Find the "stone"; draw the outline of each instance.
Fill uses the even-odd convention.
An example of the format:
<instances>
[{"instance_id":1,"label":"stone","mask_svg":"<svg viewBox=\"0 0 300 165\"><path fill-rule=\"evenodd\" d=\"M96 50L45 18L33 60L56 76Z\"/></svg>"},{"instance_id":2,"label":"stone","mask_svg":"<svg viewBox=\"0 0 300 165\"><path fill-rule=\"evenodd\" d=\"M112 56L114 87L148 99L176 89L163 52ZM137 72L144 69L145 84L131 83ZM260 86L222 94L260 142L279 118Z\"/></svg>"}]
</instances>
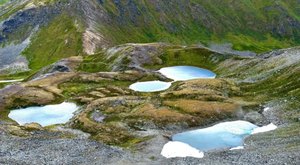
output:
<instances>
[{"instance_id":1,"label":"stone","mask_svg":"<svg viewBox=\"0 0 300 165\"><path fill-rule=\"evenodd\" d=\"M27 123L29 124L25 124L23 127L27 130L33 131L34 130L43 130L43 128L40 124L36 123Z\"/></svg>"}]
</instances>

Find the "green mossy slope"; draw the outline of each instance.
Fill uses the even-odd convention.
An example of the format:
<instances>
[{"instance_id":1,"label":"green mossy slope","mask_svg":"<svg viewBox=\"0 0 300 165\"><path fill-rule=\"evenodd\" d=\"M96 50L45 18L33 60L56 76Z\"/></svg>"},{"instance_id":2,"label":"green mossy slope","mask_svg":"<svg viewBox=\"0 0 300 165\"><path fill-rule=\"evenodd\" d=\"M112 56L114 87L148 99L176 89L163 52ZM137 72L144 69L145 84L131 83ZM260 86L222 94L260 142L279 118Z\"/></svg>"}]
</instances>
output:
<instances>
[{"instance_id":1,"label":"green mossy slope","mask_svg":"<svg viewBox=\"0 0 300 165\"><path fill-rule=\"evenodd\" d=\"M30 64L29 67L34 71L35 71L41 68L57 61L63 58L73 56L82 55L82 36L81 25L73 18L65 14L58 16L47 26L41 28L41 29L32 40L30 45L23 53L28 59Z\"/></svg>"},{"instance_id":2,"label":"green mossy slope","mask_svg":"<svg viewBox=\"0 0 300 165\"><path fill-rule=\"evenodd\" d=\"M261 52L296 45L300 43L300 31L298 30L300 26L299 4L296 0L286 1L258 0L260 1L247 0L243 1L219 0L211 0L207 1L197 0L152 1L146 0L140 1L134 0L126 1L103 1L101 5L109 16L110 21L106 24L101 23L100 28L100 32L116 44L121 44L131 42L155 42L160 41L181 44L194 44L201 43L208 44L212 42L220 43L224 43L228 42L233 43L235 49L242 50L251 50L257 52Z\"/></svg>"}]
</instances>

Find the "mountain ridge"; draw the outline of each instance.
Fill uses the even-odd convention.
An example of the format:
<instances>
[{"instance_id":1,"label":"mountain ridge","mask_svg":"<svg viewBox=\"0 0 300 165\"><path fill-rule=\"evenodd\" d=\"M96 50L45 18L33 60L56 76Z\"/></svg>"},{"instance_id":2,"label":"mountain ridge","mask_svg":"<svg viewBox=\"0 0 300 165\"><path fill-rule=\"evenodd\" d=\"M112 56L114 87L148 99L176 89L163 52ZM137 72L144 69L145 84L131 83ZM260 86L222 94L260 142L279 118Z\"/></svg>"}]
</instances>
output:
<instances>
[{"instance_id":1,"label":"mountain ridge","mask_svg":"<svg viewBox=\"0 0 300 165\"><path fill-rule=\"evenodd\" d=\"M72 49L79 49L71 55L80 55L96 53L102 49L129 42L134 43L162 42L188 45L195 44L210 46L210 44L231 44L234 50L248 50L260 53L274 49L286 48L300 44L300 25L299 2L295 0L289 1L274 1L270 0L264 1L253 1L249 0L240 2L227 0L226 1L214 0L207 1L187 0L161 1L154 1L146 0L142 1L128 0L124 1L112 0L103 0L99 1L93 0L74 1L64 0L47 0L39 1L31 0L23 1L13 0L1 6L4 10L0 17L3 22L0 26L0 45L4 46L13 43L17 44L25 40L35 28L38 28L38 33L42 29L48 29L50 35L68 40L68 36L72 38L80 33L78 40L82 46L71 45ZM49 46L39 49L29 47L27 50L22 52L28 59L42 57L40 51L44 52L44 57L51 57L57 48L68 51L68 45L63 43L50 43ZM64 31L56 32L50 29L51 22L62 21L67 17L72 21L70 25L77 26L76 24L80 24L81 28L76 30L65 36L63 35ZM45 36L37 34L32 38L40 43L47 42ZM62 53L57 52L55 56L59 57ZM72 26L64 27L67 31ZM55 62L57 59L50 60L48 62ZM52 29L59 28L58 25Z\"/></svg>"}]
</instances>

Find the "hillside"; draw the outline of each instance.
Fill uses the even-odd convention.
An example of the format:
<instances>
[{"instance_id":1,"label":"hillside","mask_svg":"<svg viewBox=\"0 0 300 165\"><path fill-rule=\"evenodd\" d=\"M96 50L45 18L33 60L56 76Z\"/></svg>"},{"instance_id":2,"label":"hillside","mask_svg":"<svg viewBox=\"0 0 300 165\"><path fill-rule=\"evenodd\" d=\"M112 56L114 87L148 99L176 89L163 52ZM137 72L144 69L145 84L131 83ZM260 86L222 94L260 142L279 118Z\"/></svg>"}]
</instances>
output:
<instances>
[{"instance_id":1,"label":"hillside","mask_svg":"<svg viewBox=\"0 0 300 165\"><path fill-rule=\"evenodd\" d=\"M0 39L2 59L6 63L0 63L1 67L19 60L18 55L23 54L29 61L29 69L36 70L61 58L70 56L96 53L102 49L125 43L138 43L161 42L189 45L193 44L224 49L226 43L225 49L230 49L230 43L235 50L252 51L258 53L270 50L294 46L300 43L300 27L299 4L298 0L284 1L253 1L249 0L240 2L227 0L223 1L217 0L204 1L188 0L160 1L138 1L132 0L122 1L102 0L69 1L47 0L40 1L28 0L24 1L12 0L1 7L0 20L4 21L0 26ZM32 43L24 42L30 38ZM58 38L54 40L48 37ZM37 47L37 43L42 45Z\"/></svg>"},{"instance_id":2,"label":"hillside","mask_svg":"<svg viewBox=\"0 0 300 165\"><path fill-rule=\"evenodd\" d=\"M287 164L296 165L300 163L300 0L245 0L241 1L227 0L0 0L0 164L136 164L140 165L173 164L250 164ZM177 142L173 137L188 131L205 132L201 136L196 133L192 136L201 142L208 140L207 145L217 145L214 149L208 150L186 143L198 156L187 154L183 157L177 156L170 158L162 153L167 144ZM177 146L171 152L188 152L184 149ZM209 131L213 127L225 122L225 127ZM241 124L226 125L233 121ZM231 141L239 143L232 146Z\"/></svg>"}]
</instances>

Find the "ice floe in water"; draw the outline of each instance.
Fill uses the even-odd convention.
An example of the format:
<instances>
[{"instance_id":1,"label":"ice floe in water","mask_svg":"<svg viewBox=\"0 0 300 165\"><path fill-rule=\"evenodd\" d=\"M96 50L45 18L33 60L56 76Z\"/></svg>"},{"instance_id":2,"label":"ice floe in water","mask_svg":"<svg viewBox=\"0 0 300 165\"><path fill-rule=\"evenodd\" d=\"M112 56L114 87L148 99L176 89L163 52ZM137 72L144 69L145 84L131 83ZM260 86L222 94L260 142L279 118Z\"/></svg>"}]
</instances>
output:
<instances>
[{"instance_id":1,"label":"ice floe in water","mask_svg":"<svg viewBox=\"0 0 300 165\"><path fill-rule=\"evenodd\" d=\"M158 71L162 74L168 78L172 79L175 81L182 81L195 79L202 78L215 78L216 76L216 74L211 71L204 69L192 66L174 66L172 67L168 67L162 68Z\"/></svg>"},{"instance_id":2,"label":"ice floe in water","mask_svg":"<svg viewBox=\"0 0 300 165\"><path fill-rule=\"evenodd\" d=\"M230 122L225 122L217 124L211 127L175 134L172 138L173 142L180 142L185 144L190 147L197 150L200 153L207 151L221 149L228 149L232 150L243 149L244 142L244 138L252 134L270 131L275 129L278 127L271 123L267 126L259 127L249 122L245 121L234 121ZM175 147L177 143L168 143L167 142L168 146L163 148L162 155L168 158L173 157L182 157L182 155L195 157L197 156L192 156L188 152L193 152L194 154L195 150L186 150L188 151L185 155L183 150L176 152ZM172 146L173 148L174 151L172 153ZM185 145L180 144L181 146ZM173 144L173 146L169 145ZM177 150L180 148L179 146ZM168 152L166 151L171 150Z\"/></svg>"},{"instance_id":3,"label":"ice floe in water","mask_svg":"<svg viewBox=\"0 0 300 165\"><path fill-rule=\"evenodd\" d=\"M168 89L171 85L171 83L170 82L154 81L150 81L146 82L138 82L131 85L130 86L129 88L135 91L142 92L153 92L162 91Z\"/></svg>"},{"instance_id":4,"label":"ice floe in water","mask_svg":"<svg viewBox=\"0 0 300 165\"><path fill-rule=\"evenodd\" d=\"M171 141L164 145L164 146L161 152L161 155L167 158L182 157L189 157L202 158L204 157L204 153L195 148L194 148L187 144L180 142L175 141Z\"/></svg>"},{"instance_id":5,"label":"ice floe in water","mask_svg":"<svg viewBox=\"0 0 300 165\"><path fill-rule=\"evenodd\" d=\"M78 106L77 105L73 103L63 102L63 103L55 105L49 105L38 107L29 107L21 109L12 110L9 114L8 117L14 120L21 125L22 125L33 122L38 123L43 126L47 126L55 124L62 124L67 122L73 117L73 113L77 110L78 110Z\"/></svg>"}]
</instances>

